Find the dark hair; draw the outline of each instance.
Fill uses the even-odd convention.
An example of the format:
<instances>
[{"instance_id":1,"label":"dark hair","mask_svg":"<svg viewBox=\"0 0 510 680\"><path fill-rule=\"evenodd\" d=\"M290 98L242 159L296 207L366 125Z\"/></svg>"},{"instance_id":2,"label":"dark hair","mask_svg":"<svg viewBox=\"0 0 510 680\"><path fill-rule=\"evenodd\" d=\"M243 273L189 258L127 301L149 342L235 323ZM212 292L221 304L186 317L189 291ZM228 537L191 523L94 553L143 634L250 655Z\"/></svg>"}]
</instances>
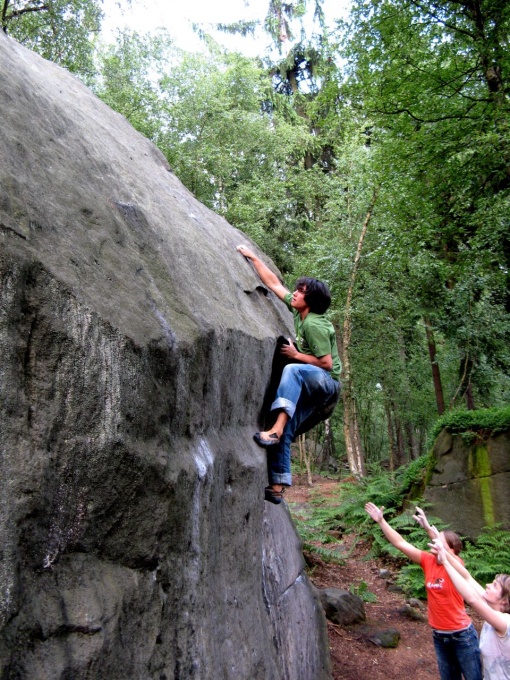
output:
<instances>
[{"instance_id":1,"label":"dark hair","mask_svg":"<svg viewBox=\"0 0 510 680\"><path fill-rule=\"evenodd\" d=\"M454 532L450 530L443 530L443 534L446 542L453 551L455 555L459 555L463 548L462 541L458 535Z\"/></svg>"},{"instance_id":2,"label":"dark hair","mask_svg":"<svg viewBox=\"0 0 510 680\"><path fill-rule=\"evenodd\" d=\"M331 301L331 295L329 289L326 284L314 278L302 277L297 280L295 288L298 290L305 289L304 299L311 312L322 314L329 308Z\"/></svg>"}]
</instances>

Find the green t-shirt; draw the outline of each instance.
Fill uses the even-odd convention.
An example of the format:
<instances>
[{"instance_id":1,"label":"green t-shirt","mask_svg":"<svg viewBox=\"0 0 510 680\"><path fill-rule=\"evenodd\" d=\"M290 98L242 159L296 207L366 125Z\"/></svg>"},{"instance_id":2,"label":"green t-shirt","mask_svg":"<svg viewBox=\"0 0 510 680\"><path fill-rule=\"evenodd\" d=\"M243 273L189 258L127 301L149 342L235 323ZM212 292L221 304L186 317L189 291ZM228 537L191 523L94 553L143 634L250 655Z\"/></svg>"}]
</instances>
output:
<instances>
[{"instance_id":1,"label":"green t-shirt","mask_svg":"<svg viewBox=\"0 0 510 680\"><path fill-rule=\"evenodd\" d=\"M310 311L302 321L299 313L291 306L292 293L289 292L283 300L288 307L293 312L296 337L296 344L299 352L304 354L313 355L319 358L331 354L333 363L331 374L332 378L338 381L340 376L342 366L339 358L335 332L333 326L323 314L317 314Z\"/></svg>"}]
</instances>

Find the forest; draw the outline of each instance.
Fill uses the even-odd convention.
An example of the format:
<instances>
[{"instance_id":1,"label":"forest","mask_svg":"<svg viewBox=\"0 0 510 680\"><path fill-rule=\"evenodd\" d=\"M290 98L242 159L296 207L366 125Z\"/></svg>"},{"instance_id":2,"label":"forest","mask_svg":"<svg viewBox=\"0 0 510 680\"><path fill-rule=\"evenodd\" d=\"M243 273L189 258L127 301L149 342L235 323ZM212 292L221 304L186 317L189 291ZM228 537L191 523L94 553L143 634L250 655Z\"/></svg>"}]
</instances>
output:
<instances>
[{"instance_id":1,"label":"forest","mask_svg":"<svg viewBox=\"0 0 510 680\"><path fill-rule=\"evenodd\" d=\"M318 433L327 449L356 476L363 477L372 466L383 465L393 470L427 453L437 418L451 412L504 406L510 402L510 99L510 3L503 0L353 0L347 20L325 16L321 0L269 0L263 27L274 48L253 59L225 49L200 26L204 49L196 53L183 52L163 28L152 35L121 31L110 45L99 39L103 10L100 0L3 0L0 4L3 30L16 40L74 73L109 105L158 146L181 181L198 199L248 235L277 264L289 288L300 274L326 280L334 297L329 316L336 327L342 364L342 402L330 425ZM243 22L220 26L223 31L245 35L256 27ZM310 31L309 15L316 19Z\"/></svg>"}]
</instances>

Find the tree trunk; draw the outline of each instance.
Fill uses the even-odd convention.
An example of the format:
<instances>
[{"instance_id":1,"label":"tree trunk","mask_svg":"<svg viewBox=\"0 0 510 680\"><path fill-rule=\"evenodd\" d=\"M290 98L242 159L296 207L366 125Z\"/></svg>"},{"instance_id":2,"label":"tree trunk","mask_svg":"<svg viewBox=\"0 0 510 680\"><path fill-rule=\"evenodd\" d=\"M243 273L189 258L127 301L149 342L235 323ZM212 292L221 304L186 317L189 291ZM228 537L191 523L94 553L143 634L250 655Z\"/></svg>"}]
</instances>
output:
<instances>
[{"instance_id":1,"label":"tree trunk","mask_svg":"<svg viewBox=\"0 0 510 680\"><path fill-rule=\"evenodd\" d=\"M406 429L407 441L409 451L410 459L415 460L419 458L420 454L419 442L415 435L415 431L412 424L408 422L406 425Z\"/></svg>"},{"instance_id":2,"label":"tree trunk","mask_svg":"<svg viewBox=\"0 0 510 680\"><path fill-rule=\"evenodd\" d=\"M333 436L333 428L332 430L330 419L324 420L323 452L322 459L322 463L319 469L322 470L324 465L328 469L330 468L332 460L335 461L335 448Z\"/></svg>"},{"instance_id":3,"label":"tree trunk","mask_svg":"<svg viewBox=\"0 0 510 680\"><path fill-rule=\"evenodd\" d=\"M473 363L468 354L465 354L461 362L459 368L460 380L459 385L451 401L451 406L452 408L460 392L463 395L466 401L467 410L474 410L475 408L474 399L472 391L471 378L471 373L473 369Z\"/></svg>"},{"instance_id":4,"label":"tree trunk","mask_svg":"<svg viewBox=\"0 0 510 680\"><path fill-rule=\"evenodd\" d=\"M298 443L300 455L300 460L304 461L307 474L307 482L309 486L313 486L313 478L311 468L311 452L307 451L305 436L304 434L298 436Z\"/></svg>"},{"instance_id":5,"label":"tree trunk","mask_svg":"<svg viewBox=\"0 0 510 680\"><path fill-rule=\"evenodd\" d=\"M445 411L445 406L443 390L442 386L439 366L436 357L436 348L433 330L430 321L426 318L424 318L425 327L432 372L432 375L438 413L441 416Z\"/></svg>"},{"instance_id":6,"label":"tree trunk","mask_svg":"<svg viewBox=\"0 0 510 680\"><path fill-rule=\"evenodd\" d=\"M343 329L341 337L340 355L342 360L343 372L343 385L342 396L344 407L344 413L343 428L348 461L351 473L358 477L362 477L366 474L364 453L362 448L356 406L353 391L353 380L350 362L350 344L352 332L351 317L351 309L354 287L359 266L364 240L378 193L378 187L375 190L360 233L346 300Z\"/></svg>"},{"instance_id":7,"label":"tree trunk","mask_svg":"<svg viewBox=\"0 0 510 680\"><path fill-rule=\"evenodd\" d=\"M384 405L387 421L388 443L388 451L389 469L392 473L395 468L395 438L393 428L392 416L390 407L387 399L384 399Z\"/></svg>"},{"instance_id":8,"label":"tree trunk","mask_svg":"<svg viewBox=\"0 0 510 680\"><path fill-rule=\"evenodd\" d=\"M472 386L470 382L465 393L466 402L466 406L468 410L475 410L475 406L474 399L472 391Z\"/></svg>"},{"instance_id":9,"label":"tree trunk","mask_svg":"<svg viewBox=\"0 0 510 680\"><path fill-rule=\"evenodd\" d=\"M394 403L393 405L394 421L394 428L396 435L396 440L395 449L396 453L395 464L397 468L404 464L406 460L406 455L404 439L402 425L400 419L397 414Z\"/></svg>"},{"instance_id":10,"label":"tree trunk","mask_svg":"<svg viewBox=\"0 0 510 680\"><path fill-rule=\"evenodd\" d=\"M7 11L9 3L9 0L4 0L2 8L1 16L1 20L2 28L5 33L7 33Z\"/></svg>"}]
</instances>

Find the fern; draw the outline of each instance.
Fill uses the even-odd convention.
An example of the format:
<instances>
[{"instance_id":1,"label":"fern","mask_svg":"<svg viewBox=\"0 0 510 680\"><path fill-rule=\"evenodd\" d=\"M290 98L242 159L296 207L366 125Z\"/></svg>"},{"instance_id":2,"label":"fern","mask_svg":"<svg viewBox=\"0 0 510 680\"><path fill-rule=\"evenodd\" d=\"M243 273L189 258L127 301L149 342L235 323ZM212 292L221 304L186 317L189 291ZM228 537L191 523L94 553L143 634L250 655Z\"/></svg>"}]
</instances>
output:
<instances>
[{"instance_id":1,"label":"fern","mask_svg":"<svg viewBox=\"0 0 510 680\"><path fill-rule=\"evenodd\" d=\"M328 549L311 543L303 542L303 550L305 553L309 553L317 555L325 562L330 563L341 564L345 564L345 557L341 555L336 551L332 549Z\"/></svg>"},{"instance_id":2,"label":"fern","mask_svg":"<svg viewBox=\"0 0 510 680\"><path fill-rule=\"evenodd\" d=\"M377 602L377 595L371 592L368 588L368 584L362 579L357 587L353 584L349 587L349 592L361 598L365 602L369 603L373 603Z\"/></svg>"},{"instance_id":3,"label":"fern","mask_svg":"<svg viewBox=\"0 0 510 680\"><path fill-rule=\"evenodd\" d=\"M425 599L427 598L424 580L424 573L420 565L413 563L408 563L401 568L396 579L397 584L401 587L408 597L415 597L421 599Z\"/></svg>"},{"instance_id":4,"label":"fern","mask_svg":"<svg viewBox=\"0 0 510 680\"><path fill-rule=\"evenodd\" d=\"M467 542L463 555L466 565L475 580L485 583L491 582L497 574L503 573L510 574L510 532L502 529L499 524L494 526L485 528L479 536L475 544Z\"/></svg>"}]
</instances>

